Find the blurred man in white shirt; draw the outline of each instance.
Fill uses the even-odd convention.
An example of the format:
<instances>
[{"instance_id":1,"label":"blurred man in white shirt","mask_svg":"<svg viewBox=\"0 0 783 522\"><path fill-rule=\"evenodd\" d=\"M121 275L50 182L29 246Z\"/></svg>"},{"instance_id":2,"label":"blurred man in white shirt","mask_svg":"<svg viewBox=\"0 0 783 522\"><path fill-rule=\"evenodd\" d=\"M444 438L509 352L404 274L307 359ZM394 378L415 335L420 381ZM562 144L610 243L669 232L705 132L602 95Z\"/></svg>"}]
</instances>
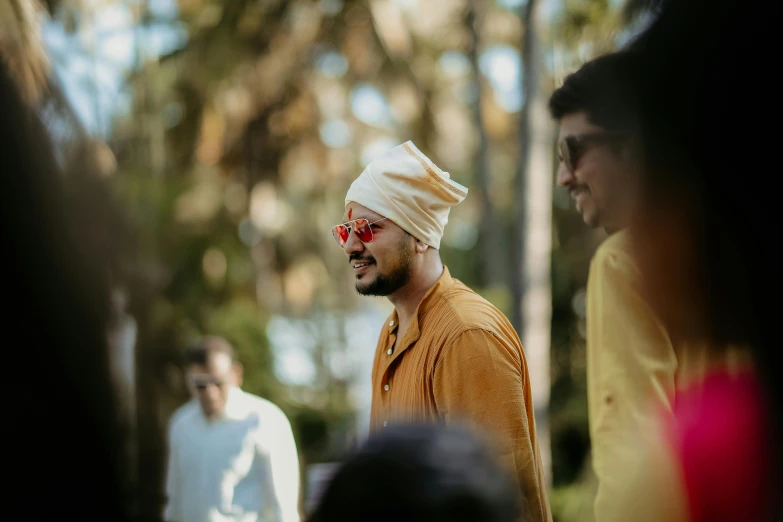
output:
<instances>
[{"instance_id":1,"label":"blurred man in white shirt","mask_svg":"<svg viewBox=\"0 0 783 522\"><path fill-rule=\"evenodd\" d=\"M186 355L187 375L195 398L175 412L169 425L169 457L167 481L168 502L164 517L169 522L299 522L299 499L300 473L298 457L291 426L284 413L272 402L241 391L242 368L236 359L233 348L226 340L218 337L207 337L188 350Z\"/></svg>"}]
</instances>

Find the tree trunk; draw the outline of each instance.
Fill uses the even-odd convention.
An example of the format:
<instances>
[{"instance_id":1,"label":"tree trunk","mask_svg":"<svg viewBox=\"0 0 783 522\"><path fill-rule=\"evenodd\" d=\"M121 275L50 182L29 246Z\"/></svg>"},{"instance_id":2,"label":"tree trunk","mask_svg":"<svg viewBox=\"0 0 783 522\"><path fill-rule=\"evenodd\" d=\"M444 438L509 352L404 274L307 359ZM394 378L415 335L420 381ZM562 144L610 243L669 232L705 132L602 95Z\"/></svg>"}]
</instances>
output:
<instances>
[{"instance_id":1,"label":"tree trunk","mask_svg":"<svg viewBox=\"0 0 783 522\"><path fill-rule=\"evenodd\" d=\"M478 135L479 139L474 161L474 167L475 179L481 202L481 208L480 231L478 245L481 281L481 286L491 286L499 284L505 280L501 252L499 221L492 200L490 192L491 182L491 172L488 153L488 138L483 124L482 105L482 85L478 54L479 46L477 4L477 0L469 0L465 22L471 37L471 43L469 51L472 73L472 81L477 94L473 109L474 126Z\"/></svg>"},{"instance_id":2,"label":"tree trunk","mask_svg":"<svg viewBox=\"0 0 783 522\"><path fill-rule=\"evenodd\" d=\"M530 372L537 431L547 482L551 484L551 462L548 414L550 383L550 359L551 298L550 277L552 174L551 128L546 106L546 94L539 88L543 71L538 27L540 14L540 1L528 0L522 8L523 27L522 58L523 65L522 84L524 103L519 122L519 154L515 184L516 198L516 225L513 229L512 265L514 269L512 284L513 322L522 340Z\"/></svg>"},{"instance_id":3,"label":"tree trunk","mask_svg":"<svg viewBox=\"0 0 783 522\"><path fill-rule=\"evenodd\" d=\"M0 5L0 58L4 61L24 100L33 106L38 101L45 88L50 70L50 66L41 37L41 30L39 22L42 8L39 2L32 0L4 0Z\"/></svg>"}]
</instances>

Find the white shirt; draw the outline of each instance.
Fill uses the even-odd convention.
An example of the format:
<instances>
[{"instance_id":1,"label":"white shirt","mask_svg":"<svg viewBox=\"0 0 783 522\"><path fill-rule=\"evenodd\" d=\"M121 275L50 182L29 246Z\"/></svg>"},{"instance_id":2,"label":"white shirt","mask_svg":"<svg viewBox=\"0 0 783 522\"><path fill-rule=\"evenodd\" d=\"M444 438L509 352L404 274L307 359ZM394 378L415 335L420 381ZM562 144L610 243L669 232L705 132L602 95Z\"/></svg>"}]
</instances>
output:
<instances>
[{"instance_id":1,"label":"white shirt","mask_svg":"<svg viewBox=\"0 0 783 522\"><path fill-rule=\"evenodd\" d=\"M234 388L229 391L224 414L218 418L207 420L197 400L191 401L176 411L169 425L169 458L167 482L168 503L165 512L165 520L175 522L299 522L298 506L300 478L298 457L290 422L277 406L266 400Z\"/></svg>"}]
</instances>

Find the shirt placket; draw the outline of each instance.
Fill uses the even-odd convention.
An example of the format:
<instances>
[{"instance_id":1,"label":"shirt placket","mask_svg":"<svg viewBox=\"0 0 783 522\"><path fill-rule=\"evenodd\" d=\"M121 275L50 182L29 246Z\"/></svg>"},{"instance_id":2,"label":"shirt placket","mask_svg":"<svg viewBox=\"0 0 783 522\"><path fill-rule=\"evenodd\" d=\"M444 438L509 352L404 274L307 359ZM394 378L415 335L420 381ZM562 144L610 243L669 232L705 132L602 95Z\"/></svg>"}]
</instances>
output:
<instances>
[{"instance_id":1,"label":"shirt placket","mask_svg":"<svg viewBox=\"0 0 783 522\"><path fill-rule=\"evenodd\" d=\"M382 405L384 413L382 424L384 428L388 426L391 416L391 381L393 373L392 365L395 358L395 345L397 338L397 325L396 320L392 319L388 324L390 330L384 352L384 365L385 369L382 375L381 381L379 384L381 388L380 392L382 399Z\"/></svg>"}]
</instances>

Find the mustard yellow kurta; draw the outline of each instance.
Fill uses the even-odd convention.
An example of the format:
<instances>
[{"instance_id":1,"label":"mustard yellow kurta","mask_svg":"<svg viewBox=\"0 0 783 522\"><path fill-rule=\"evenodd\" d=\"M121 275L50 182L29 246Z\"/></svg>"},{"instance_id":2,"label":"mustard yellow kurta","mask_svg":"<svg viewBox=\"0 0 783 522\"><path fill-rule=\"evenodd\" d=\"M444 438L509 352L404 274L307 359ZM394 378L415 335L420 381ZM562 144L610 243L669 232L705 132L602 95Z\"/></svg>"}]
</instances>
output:
<instances>
[{"instance_id":1,"label":"mustard yellow kurta","mask_svg":"<svg viewBox=\"0 0 783 522\"><path fill-rule=\"evenodd\" d=\"M498 444L503 461L516 479L524 502L527 520L542 522L551 520L540 454L536 434L529 375L523 350L518 336L505 316L496 308L449 274L445 267L443 274L424 297L410 326L402 339L395 345L398 325L396 311L388 318L379 338L372 375L373 391L371 415L372 430L378 430L394 422L466 422L484 431Z\"/></svg>"},{"instance_id":2,"label":"mustard yellow kurta","mask_svg":"<svg viewBox=\"0 0 783 522\"><path fill-rule=\"evenodd\" d=\"M596 520L600 522L627 521L626 514L618 510L618 499L627 497L631 477L638 475L643 466L643 446L657 443L649 438L658 433L661 414L670 415L677 390L696 382L712 367L739 368L742 360L735 350L724 351L717 359L705 345L673 343L668 333L643 298L640 288L640 274L631 252L630 235L626 232L619 232L607 238L597 251L591 263L587 292L587 365L589 418L593 465L598 481L598 489L595 505Z\"/></svg>"}]
</instances>

